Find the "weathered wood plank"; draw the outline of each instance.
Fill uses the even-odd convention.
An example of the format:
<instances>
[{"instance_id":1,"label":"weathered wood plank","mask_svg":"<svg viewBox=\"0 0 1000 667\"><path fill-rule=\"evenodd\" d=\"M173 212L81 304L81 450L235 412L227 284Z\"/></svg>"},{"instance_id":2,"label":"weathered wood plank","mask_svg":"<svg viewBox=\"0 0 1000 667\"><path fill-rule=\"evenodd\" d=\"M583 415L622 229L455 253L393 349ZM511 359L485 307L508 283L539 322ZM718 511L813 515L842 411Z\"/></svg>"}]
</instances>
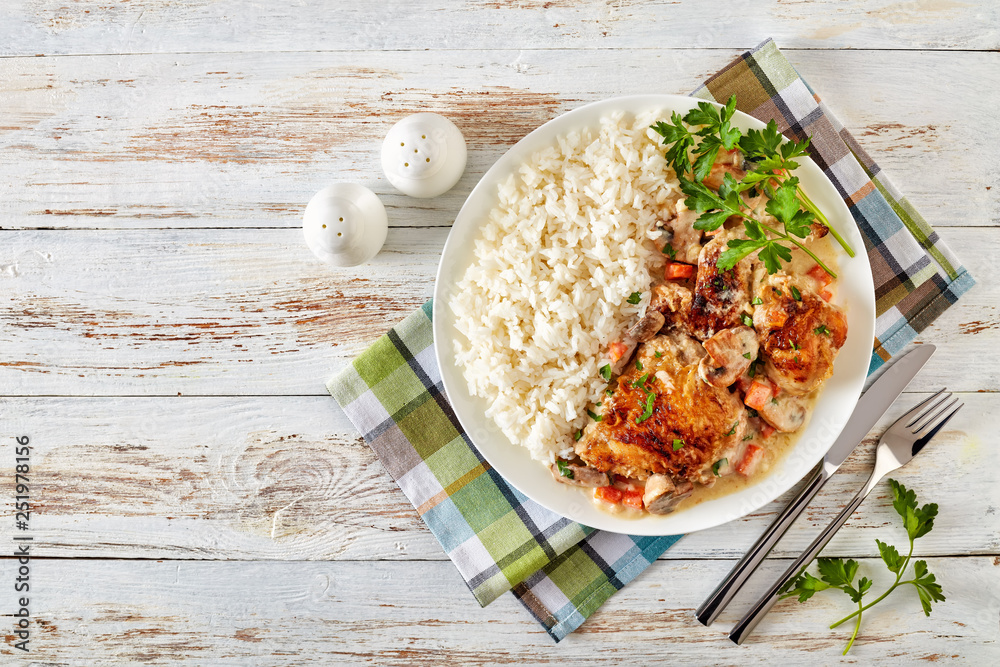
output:
<instances>
[{"instance_id":1,"label":"weathered wood plank","mask_svg":"<svg viewBox=\"0 0 1000 667\"><path fill-rule=\"evenodd\" d=\"M119 3L40 1L6 3L0 26L1 53L22 55L112 53L274 51L303 50L318 51L372 49L392 50L565 47L580 49L666 47L749 48L768 35L791 48L989 49L999 46L997 7L987 0L924 2L821 0L805 3L731 1L713 4L711 11L693 0L677 2L633 2L628 0L550 1L437 0L433 3L372 0L323 4L250 3L233 0L210 2L174 2L167 0Z\"/></svg>"},{"instance_id":2,"label":"weathered wood plank","mask_svg":"<svg viewBox=\"0 0 1000 667\"><path fill-rule=\"evenodd\" d=\"M804 605L789 599L778 604L743 648L733 645L725 634L749 600L739 599L710 629L697 624L692 612L732 561L661 561L616 595L558 646L510 595L480 609L450 563L333 563L273 562L239 563L33 560L31 567L31 658L33 664L163 664L181 662L218 665L443 664L649 664L650 660L699 664L872 664L912 664L919 659L938 663L995 664L999 655L996 639L1000 570L992 556L929 560L949 599L925 618L912 591L898 592L865 615L859 638L846 659L839 658L851 630L844 626L832 631L826 625L851 611L847 596L821 593ZM861 569L884 585L882 562L864 561ZM16 560L0 560L0 579L14 581ZM782 562L770 563L761 577L775 577ZM14 650L5 643L0 649L7 661Z\"/></svg>"},{"instance_id":3,"label":"weathered wood plank","mask_svg":"<svg viewBox=\"0 0 1000 667\"><path fill-rule=\"evenodd\" d=\"M310 196L333 180L355 181L372 187L386 204L392 226L449 226L470 190L490 165L512 144L545 121L587 102L618 95L649 93L687 93L740 52L736 49L635 51L631 48L609 50L455 51L311 53L0 59L0 228L297 227ZM792 62L935 225L993 226L1000 222L1000 178L991 153L1000 140L991 90L1000 85L1000 53L789 51ZM453 191L432 200L413 200L394 191L382 174L378 150L391 123L415 111L436 111L453 118L466 135L470 148L467 172Z\"/></svg>"},{"instance_id":4,"label":"weathered wood plank","mask_svg":"<svg viewBox=\"0 0 1000 667\"><path fill-rule=\"evenodd\" d=\"M31 519L38 554L43 556L224 559L441 560L447 556L331 397L169 398L0 398L0 432L10 436L27 434L33 443L32 482L35 511ZM994 465L990 443L1000 394L964 394L968 406L923 454L893 476L916 490L924 502L937 502L941 509L935 530L917 544L920 555L1000 554L1000 469ZM778 548L776 555L796 556L864 482L873 458L874 437L851 458ZM739 557L790 497L786 496L743 519L687 537L666 554L667 559ZM828 554L877 557L874 538L905 543L884 484L831 543ZM876 433L923 396L909 393L896 404ZM9 539L14 531L13 522L0 523L0 539ZM0 468L0 475L11 476L12 456ZM12 496L3 496L3 508L12 515Z\"/></svg>"},{"instance_id":5,"label":"weathered wood plank","mask_svg":"<svg viewBox=\"0 0 1000 667\"><path fill-rule=\"evenodd\" d=\"M448 228L391 229L386 247L370 266L335 271L312 257L298 230L2 231L0 283L9 300L0 311L4 345L0 357L0 392L5 395L234 395L323 394L325 380L432 294L436 265ZM1000 333L1000 267L983 249L1000 245L1000 229L947 228L941 231L981 284L948 311L921 338L940 345L939 352L914 384L915 391L946 385L958 391L1000 390L1000 379L991 363L969 364L968 359L995 360Z\"/></svg>"}]
</instances>

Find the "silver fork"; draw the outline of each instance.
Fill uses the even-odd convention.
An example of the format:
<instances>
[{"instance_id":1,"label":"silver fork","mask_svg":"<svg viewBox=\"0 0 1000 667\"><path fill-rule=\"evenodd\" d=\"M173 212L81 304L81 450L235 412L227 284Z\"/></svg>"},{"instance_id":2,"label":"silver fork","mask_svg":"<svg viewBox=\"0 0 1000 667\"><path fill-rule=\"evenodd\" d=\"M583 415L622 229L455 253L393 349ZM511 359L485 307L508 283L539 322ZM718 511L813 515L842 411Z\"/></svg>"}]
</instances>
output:
<instances>
[{"instance_id":1,"label":"silver fork","mask_svg":"<svg viewBox=\"0 0 1000 667\"><path fill-rule=\"evenodd\" d=\"M877 447L875 467L868 481L844 509L740 620L728 635L736 644L742 644L779 598L779 593L786 583L799 574L820 552L844 523L857 509L884 476L909 462L948 422L964 405L949 392L941 390L921 403L894 423L882 437Z\"/></svg>"}]
</instances>

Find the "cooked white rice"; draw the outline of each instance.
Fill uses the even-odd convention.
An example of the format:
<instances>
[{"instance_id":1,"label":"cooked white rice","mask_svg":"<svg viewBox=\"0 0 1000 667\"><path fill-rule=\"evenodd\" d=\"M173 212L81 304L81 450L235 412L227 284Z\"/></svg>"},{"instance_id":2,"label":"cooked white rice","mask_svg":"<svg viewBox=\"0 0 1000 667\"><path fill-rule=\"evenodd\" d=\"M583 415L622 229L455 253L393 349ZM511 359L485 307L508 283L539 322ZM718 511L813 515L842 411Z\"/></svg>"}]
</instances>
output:
<instances>
[{"instance_id":1,"label":"cooked white rice","mask_svg":"<svg viewBox=\"0 0 1000 667\"><path fill-rule=\"evenodd\" d=\"M551 461L556 454L568 454L574 443L573 434L588 423L587 406L600 400L607 385L598 370L607 360L606 349L647 306L651 279L647 266L660 260L655 223L669 215L680 192L673 172L667 165L657 135L647 128L664 115L652 112L631 119L619 113L602 119L600 128L586 128L559 138L557 143L537 153L499 186L498 201L475 244L475 261L466 271L450 304L462 335L453 345L471 393L489 401L488 414L512 442L528 448L536 460ZM634 291L644 294L641 303L633 305L626 301Z\"/></svg>"}]
</instances>

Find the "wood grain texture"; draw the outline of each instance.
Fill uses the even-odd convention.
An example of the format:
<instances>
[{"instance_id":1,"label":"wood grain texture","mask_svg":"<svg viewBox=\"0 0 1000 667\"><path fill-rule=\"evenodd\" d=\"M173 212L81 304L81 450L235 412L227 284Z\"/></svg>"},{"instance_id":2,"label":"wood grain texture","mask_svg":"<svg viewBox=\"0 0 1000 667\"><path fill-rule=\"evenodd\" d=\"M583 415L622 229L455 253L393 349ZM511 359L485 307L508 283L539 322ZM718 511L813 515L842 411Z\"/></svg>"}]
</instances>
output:
<instances>
[{"instance_id":1,"label":"wood grain texture","mask_svg":"<svg viewBox=\"0 0 1000 667\"><path fill-rule=\"evenodd\" d=\"M713 3L711 10L695 0L646 2L630 0L440 0L416 3L370 0L337 3L335 12L328 4L247 3L236 0L152 0L116 3L88 0L68 4L60 0L17 0L5 5L5 19L0 24L0 52L11 55L169 52L316 51L376 49L388 51L434 49L531 48L540 47L581 49L670 47L749 48L770 35L789 48L993 49L999 45L997 6L988 0L863 0L798 2L730 0Z\"/></svg>"},{"instance_id":2,"label":"wood grain texture","mask_svg":"<svg viewBox=\"0 0 1000 667\"><path fill-rule=\"evenodd\" d=\"M58 557L227 559L442 560L447 556L331 397L175 398L44 398L0 399L0 433L25 434L32 438L36 512L32 519L37 555ZM964 394L967 406L925 453L892 476L916 490L924 502L937 502L941 509L935 530L918 543L919 555L994 554L1000 552L1000 476L988 439L1000 394ZM796 556L864 482L873 460L875 435L845 464L778 548L776 555ZM686 537L664 556L669 559L739 557L791 496L787 495L742 519ZM884 483L827 548L827 555L878 556L873 537L906 543ZM876 435L923 395L906 393L882 421ZM0 521L0 539L10 538L14 526ZM12 475L12 459L4 459L0 479ZM4 497L2 508L12 513L12 498ZM969 530L969 516L977 517L977 530Z\"/></svg>"},{"instance_id":3,"label":"wood grain texture","mask_svg":"<svg viewBox=\"0 0 1000 667\"><path fill-rule=\"evenodd\" d=\"M78 664L320 665L661 664L914 664L918 659L940 664L995 664L999 656L996 631L1000 607L1000 568L993 557L929 559L949 598L925 618L913 591L899 591L865 615L859 638L846 660L839 657L851 629L827 629L828 623L850 612L851 603L843 594L821 593L804 605L790 599L779 603L747 644L737 648L725 635L752 596L739 600L709 629L693 619L694 610L732 561L659 561L613 597L575 632L557 646L510 594L481 610L450 563L339 563L37 560L32 567L34 618L31 664L59 665ZM875 574L877 588L885 584L883 563L866 560L860 565L864 574ZM786 563L770 562L759 575L764 584ZM13 580L13 560L0 560L0 579ZM3 660L10 660L11 647L0 645Z\"/></svg>"},{"instance_id":4,"label":"wood grain texture","mask_svg":"<svg viewBox=\"0 0 1000 667\"><path fill-rule=\"evenodd\" d=\"M10 300L0 312L0 331L5 343L0 352L0 384L5 395L323 395L326 380L407 314L431 297L436 267L449 228L393 228L381 255L361 269L333 270L311 256L298 229L229 230L9 231L0 233L0 285ZM968 364L970 358L995 359L1000 335L1000 268L981 248L1000 245L1000 228L941 228L940 232L981 283L923 333L920 340L939 344L940 350L914 382L914 391L946 386L957 391L1000 390L1000 380L991 364Z\"/></svg>"},{"instance_id":5,"label":"wood grain texture","mask_svg":"<svg viewBox=\"0 0 1000 667\"><path fill-rule=\"evenodd\" d=\"M524 135L561 113L588 102L620 95L655 93L687 94L741 51L731 48L719 50L648 50L638 59L633 50L539 50L299 53L0 59L0 226L4 228L131 228L298 227L308 198L331 181L346 180L370 186L387 206L391 226L450 226L472 186L496 159ZM992 154L1000 139L992 91L1000 87L1000 52L787 51L791 61L934 225L994 226L1000 223L1000 170ZM394 121L417 111L436 111L453 119L465 133L470 151L466 173L452 192L431 200L415 200L399 194L385 181L380 164L380 144ZM921 90L922 103L914 104L914 90Z\"/></svg>"}]
</instances>

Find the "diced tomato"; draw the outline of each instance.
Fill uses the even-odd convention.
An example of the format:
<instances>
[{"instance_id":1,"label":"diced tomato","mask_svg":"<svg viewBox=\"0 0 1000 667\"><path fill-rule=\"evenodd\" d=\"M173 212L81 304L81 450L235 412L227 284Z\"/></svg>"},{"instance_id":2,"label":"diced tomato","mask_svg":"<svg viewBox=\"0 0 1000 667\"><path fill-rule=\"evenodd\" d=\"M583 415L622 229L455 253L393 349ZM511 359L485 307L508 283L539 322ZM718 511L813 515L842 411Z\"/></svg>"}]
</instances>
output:
<instances>
[{"instance_id":1,"label":"diced tomato","mask_svg":"<svg viewBox=\"0 0 1000 667\"><path fill-rule=\"evenodd\" d=\"M768 382L755 379L746 393L744 403L748 406L756 410L761 410L772 397L772 387Z\"/></svg>"},{"instance_id":2,"label":"diced tomato","mask_svg":"<svg viewBox=\"0 0 1000 667\"><path fill-rule=\"evenodd\" d=\"M767 439L776 432L776 429L765 421L761 420L762 424L760 430L762 438Z\"/></svg>"},{"instance_id":3,"label":"diced tomato","mask_svg":"<svg viewBox=\"0 0 1000 667\"><path fill-rule=\"evenodd\" d=\"M616 341L609 344L609 353L613 361L617 361L627 352L628 346L622 342Z\"/></svg>"},{"instance_id":4,"label":"diced tomato","mask_svg":"<svg viewBox=\"0 0 1000 667\"><path fill-rule=\"evenodd\" d=\"M672 262L667 264L665 271L665 279L670 280L688 279L694 275L695 269L694 265L677 262Z\"/></svg>"},{"instance_id":5,"label":"diced tomato","mask_svg":"<svg viewBox=\"0 0 1000 667\"><path fill-rule=\"evenodd\" d=\"M599 500L613 504L621 502L624 492L612 486L596 488L595 493L595 497Z\"/></svg>"},{"instance_id":6,"label":"diced tomato","mask_svg":"<svg viewBox=\"0 0 1000 667\"><path fill-rule=\"evenodd\" d=\"M644 508L643 501L643 492L636 490L629 490L624 493L623 500L623 504L640 510Z\"/></svg>"},{"instance_id":7,"label":"diced tomato","mask_svg":"<svg viewBox=\"0 0 1000 667\"><path fill-rule=\"evenodd\" d=\"M762 459L765 451L762 447L751 443L747 445L745 452L743 457L736 467L736 471L740 474L746 476L751 475L756 467Z\"/></svg>"},{"instance_id":8,"label":"diced tomato","mask_svg":"<svg viewBox=\"0 0 1000 667\"><path fill-rule=\"evenodd\" d=\"M829 285L833 279L824 269L817 264L808 271L808 275L819 282L823 286Z\"/></svg>"},{"instance_id":9,"label":"diced tomato","mask_svg":"<svg viewBox=\"0 0 1000 667\"><path fill-rule=\"evenodd\" d=\"M827 302L831 301L833 297L833 293L827 289L823 289L819 295Z\"/></svg>"}]
</instances>

